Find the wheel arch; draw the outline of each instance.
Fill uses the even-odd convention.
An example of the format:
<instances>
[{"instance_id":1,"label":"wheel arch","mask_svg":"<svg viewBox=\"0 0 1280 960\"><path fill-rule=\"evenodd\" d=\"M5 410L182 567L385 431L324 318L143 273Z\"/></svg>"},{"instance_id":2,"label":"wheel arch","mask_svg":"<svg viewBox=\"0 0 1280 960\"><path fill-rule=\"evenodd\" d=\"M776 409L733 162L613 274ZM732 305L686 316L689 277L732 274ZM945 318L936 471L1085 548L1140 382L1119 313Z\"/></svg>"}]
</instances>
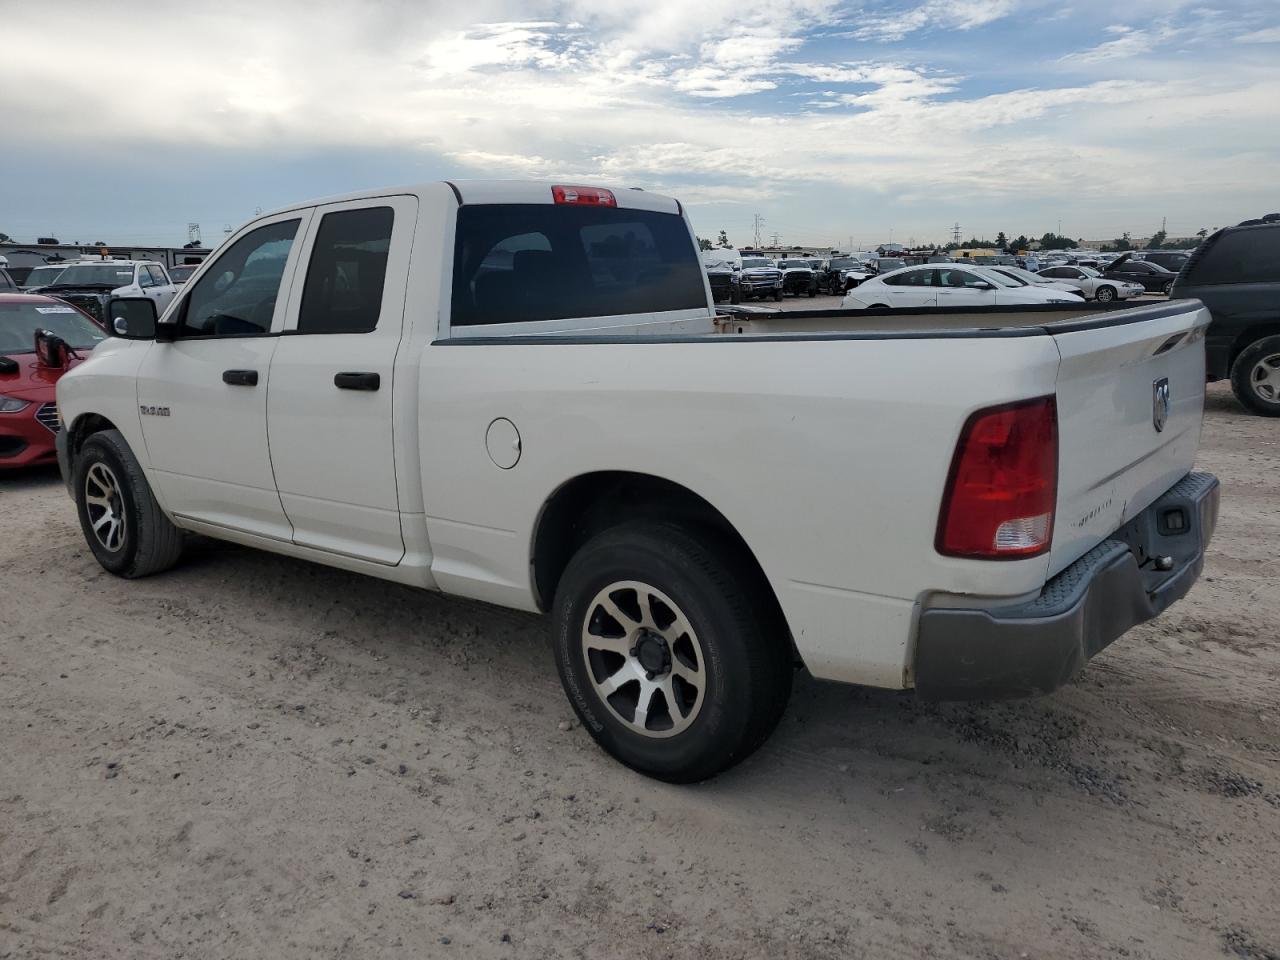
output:
<instances>
[{"instance_id":1,"label":"wheel arch","mask_svg":"<svg viewBox=\"0 0 1280 960\"><path fill-rule=\"evenodd\" d=\"M1231 369L1239 355L1254 342L1267 337L1280 334L1280 318L1274 320L1251 325L1237 334L1232 342L1231 350L1228 362L1228 372Z\"/></svg>"},{"instance_id":2,"label":"wheel arch","mask_svg":"<svg viewBox=\"0 0 1280 960\"><path fill-rule=\"evenodd\" d=\"M631 471L599 471L578 476L564 483L546 499L538 516L531 541L531 578L535 600L542 611L549 610L558 584L574 552L590 537L622 522L646 518L679 523L712 532L745 560L758 576L777 614L782 617L781 607L771 585L752 549L724 514L703 497L681 484L655 476Z\"/></svg>"},{"instance_id":3,"label":"wheel arch","mask_svg":"<svg viewBox=\"0 0 1280 960\"><path fill-rule=\"evenodd\" d=\"M68 435L67 449L69 458L72 464L85 442L91 435L108 430L119 430L116 424L103 415L95 413L85 413L76 417L74 421L67 427Z\"/></svg>"}]
</instances>

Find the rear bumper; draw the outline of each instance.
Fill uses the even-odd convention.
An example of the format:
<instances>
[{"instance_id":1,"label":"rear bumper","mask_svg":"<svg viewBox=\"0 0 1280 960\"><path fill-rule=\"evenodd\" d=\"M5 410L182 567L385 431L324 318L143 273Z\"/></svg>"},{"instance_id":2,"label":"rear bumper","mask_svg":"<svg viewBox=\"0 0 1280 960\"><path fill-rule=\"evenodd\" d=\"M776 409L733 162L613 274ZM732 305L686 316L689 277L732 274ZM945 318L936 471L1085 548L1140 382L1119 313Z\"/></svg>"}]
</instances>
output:
<instances>
[{"instance_id":1,"label":"rear bumper","mask_svg":"<svg viewBox=\"0 0 1280 960\"><path fill-rule=\"evenodd\" d=\"M1132 627L1153 618L1186 594L1202 570L1204 553L1216 526L1220 493L1217 479L1208 473L1190 473L1125 526L1049 581L1037 599L1019 606L988 609L929 609L920 616L916 660L916 691L922 698L934 700L994 699L1044 694L1075 678L1087 661ZM1157 571L1153 559L1172 558L1172 569ZM1180 515L1182 529L1171 529Z\"/></svg>"}]
</instances>

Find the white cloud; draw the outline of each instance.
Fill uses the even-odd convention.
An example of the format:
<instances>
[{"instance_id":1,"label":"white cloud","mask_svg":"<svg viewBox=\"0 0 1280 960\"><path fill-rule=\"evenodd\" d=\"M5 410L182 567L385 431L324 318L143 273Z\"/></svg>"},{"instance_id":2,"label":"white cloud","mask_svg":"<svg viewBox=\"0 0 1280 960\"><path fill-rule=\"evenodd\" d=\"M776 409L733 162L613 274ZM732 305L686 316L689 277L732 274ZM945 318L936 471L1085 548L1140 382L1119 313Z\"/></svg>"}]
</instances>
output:
<instances>
[{"instance_id":1,"label":"white cloud","mask_svg":"<svg viewBox=\"0 0 1280 960\"><path fill-rule=\"evenodd\" d=\"M48 71L51 38L43 23L8 21L0 89L23 90L39 75L41 96L6 101L6 143L83 151L85 143L146 152L151 146L250 153L352 149L442 159L462 176L579 177L674 192L690 203L757 203L775 195L823 197L854 191L881 191L905 202L914 197L980 197L1038 206L1051 202L1106 209L1122 181L1127 199L1174 189L1203 199L1252 190L1280 176L1280 67L1259 56L1254 66L1210 70L1198 61L1161 70L1117 68L1185 27L1153 22L1140 28L1098 22L1101 44L1064 58L1063 73L1078 67L1090 80L1053 88L1044 70L995 92L974 93L964 61L921 63L919 57L843 39L833 60L831 41L854 29L879 42L893 33L871 13L856 17L823 0L744 4L739 0L619 0L607 6L584 0L529 2L482 0L440 7L431 17L405 16L409 4L362 5L360 18L316 15L298 0L250 6L242 0L184 8L181 17L152 20L142 41L135 22L93 4L64 0L74 11L55 37L59 62L95 64L89 71ZM897 30L974 30L1014 12L1000 0L927 0L902 14ZM1177 177L1134 180L1130 173L1156 159L1176 163ZM180 90L180 109L138 110L156 91L172 98ZM1247 166L1231 153L1232 142L1253 151ZM821 59L811 38L816 30L828 41ZM1249 47L1231 47L1231 56L1245 60ZM241 26L252 11L254 30Z\"/></svg>"},{"instance_id":2,"label":"white cloud","mask_svg":"<svg viewBox=\"0 0 1280 960\"><path fill-rule=\"evenodd\" d=\"M886 42L900 40L912 33L928 28L968 30L985 25L1010 15L1019 7L1017 0L925 0L912 8L903 10L891 8L883 13L867 15L859 18L856 26L848 33L852 37Z\"/></svg>"},{"instance_id":3,"label":"white cloud","mask_svg":"<svg viewBox=\"0 0 1280 960\"><path fill-rule=\"evenodd\" d=\"M1237 36L1234 40L1238 43L1245 43L1249 44L1256 43L1280 43L1280 27L1273 27L1255 31Z\"/></svg>"}]
</instances>

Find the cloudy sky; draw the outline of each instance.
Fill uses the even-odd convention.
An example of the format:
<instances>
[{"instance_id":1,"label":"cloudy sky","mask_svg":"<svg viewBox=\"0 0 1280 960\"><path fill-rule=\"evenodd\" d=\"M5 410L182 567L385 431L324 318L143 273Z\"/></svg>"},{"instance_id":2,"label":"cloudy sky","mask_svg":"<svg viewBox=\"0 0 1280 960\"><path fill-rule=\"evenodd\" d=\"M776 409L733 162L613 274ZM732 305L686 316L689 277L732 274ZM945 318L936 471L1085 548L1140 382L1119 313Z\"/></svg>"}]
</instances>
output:
<instances>
[{"instance_id":1,"label":"cloudy sky","mask_svg":"<svg viewBox=\"0 0 1280 960\"><path fill-rule=\"evenodd\" d=\"M444 178L527 177L640 186L683 198L702 236L725 229L736 244L750 243L755 213L787 244L946 240L956 220L967 235L1055 231L1086 238L1149 234L1167 217L1170 234L1188 234L1280 208L1280 0L860 0L610 0L422 2L240 0L174 5L68 0L38 8L25 0L0 0L5 44L0 69L0 230L24 240L51 233L64 240L183 243L189 221L201 223L206 241L251 217L256 208L368 187Z\"/></svg>"}]
</instances>

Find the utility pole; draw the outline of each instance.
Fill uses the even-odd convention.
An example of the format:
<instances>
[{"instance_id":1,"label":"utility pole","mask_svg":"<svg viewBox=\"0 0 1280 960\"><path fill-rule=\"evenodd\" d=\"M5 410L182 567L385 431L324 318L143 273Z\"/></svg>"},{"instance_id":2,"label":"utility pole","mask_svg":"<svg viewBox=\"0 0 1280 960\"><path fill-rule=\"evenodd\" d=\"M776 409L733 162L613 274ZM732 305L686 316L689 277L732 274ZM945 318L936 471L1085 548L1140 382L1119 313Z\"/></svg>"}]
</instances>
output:
<instances>
[{"instance_id":1,"label":"utility pole","mask_svg":"<svg viewBox=\"0 0 1280 960\"><path fill-rule=\"evenodd\" d=\"M757 213L754 216L754 248L759 249L762 245L762 238L761 229L765 222L765 218Z\"/></svg>"},{"instance_id":2,"label":"utility pole","mask_svg":"<svg viewBox=\"0 0 1280 960\"><path fill-rule=\"evenodd\" d=\"M961 229L960 225L957 221L952 228L952 241L958 245L961 243Z\"/></svg>"}]
</instances>

